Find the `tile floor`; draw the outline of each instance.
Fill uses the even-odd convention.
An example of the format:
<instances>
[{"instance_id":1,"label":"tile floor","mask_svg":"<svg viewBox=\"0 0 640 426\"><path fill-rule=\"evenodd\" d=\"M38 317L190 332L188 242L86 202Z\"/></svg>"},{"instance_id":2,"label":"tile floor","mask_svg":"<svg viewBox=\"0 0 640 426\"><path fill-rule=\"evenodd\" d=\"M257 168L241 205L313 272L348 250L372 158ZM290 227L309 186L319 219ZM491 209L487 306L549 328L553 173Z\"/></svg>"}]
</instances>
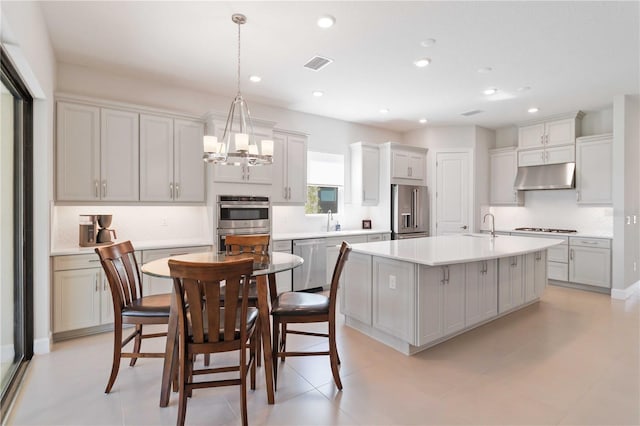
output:
<instances>
[{"instance_id":1,"label":"tile floor","mask_svg":"<svg viewBox=\"0 0 640 426\"><path fill-rule=\"evenodd\" d=\"M540 302L411 357L405 356L341 324L339 328L339 347L342 361L341 374L345 390L336 392L327 357L291 358L281 365L275 405L267 406L263 372L259 372L258 389L249 393L249 423L256 425L382 425L477 424L508 425L526 424L545 425L640 425L640 295L636 294L624 302L605 295L549 286ZM111 333L57 343L50 354L35 356L8 421L9 425L138 425L175 424L177 409L177 395L173 394L169 408L158 408L161 360L141 359L133 369L123 363L112 393L103 394L109 370L111 351ZM187 407L187 424L239 425L239 389L234 387L195 391ZM289 346L302 348L325 345L305 336L291 336Z\"/></svg>"}]
</instances>

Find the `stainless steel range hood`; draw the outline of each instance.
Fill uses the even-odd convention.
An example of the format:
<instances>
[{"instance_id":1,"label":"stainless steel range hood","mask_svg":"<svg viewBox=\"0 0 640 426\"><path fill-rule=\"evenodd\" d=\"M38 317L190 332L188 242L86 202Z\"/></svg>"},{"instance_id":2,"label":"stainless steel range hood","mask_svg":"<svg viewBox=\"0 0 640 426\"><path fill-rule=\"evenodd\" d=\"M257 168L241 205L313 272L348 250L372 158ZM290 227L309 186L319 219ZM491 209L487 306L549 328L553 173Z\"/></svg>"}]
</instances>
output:
<instances>
[{"instance_id":1,"label":"stainless steel range hood","mask_svg":"<svg viewBox=\"0 0 640 426\"><path fill-rule=\"evenodd\" d=\"M539 190L562 189L568 189L575 188L575 162L565 163L531 166L519 167L514 184L515 190Z\"/></svg>"}]
</instances>

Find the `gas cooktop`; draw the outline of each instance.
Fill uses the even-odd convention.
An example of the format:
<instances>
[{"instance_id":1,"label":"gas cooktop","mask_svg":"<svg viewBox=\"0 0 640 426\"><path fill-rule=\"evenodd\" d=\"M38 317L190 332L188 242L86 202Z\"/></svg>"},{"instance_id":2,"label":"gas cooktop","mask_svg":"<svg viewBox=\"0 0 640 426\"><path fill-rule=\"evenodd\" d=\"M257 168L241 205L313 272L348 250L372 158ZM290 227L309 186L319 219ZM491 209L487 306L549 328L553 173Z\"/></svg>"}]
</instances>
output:
<instances>
[{"instance_id":1,"label":"gas cooktop","mask_svg":"<svg viewBox=\"0 0 640 426\"><path fill-rule=\"evenodd\" d=\"M578 231L576 230L561 229L545 228L544 228L522 227L520 228L515 228L516 231L522 231L539 232L560 233L575 233Z\"/></svg>"}]
</instances>

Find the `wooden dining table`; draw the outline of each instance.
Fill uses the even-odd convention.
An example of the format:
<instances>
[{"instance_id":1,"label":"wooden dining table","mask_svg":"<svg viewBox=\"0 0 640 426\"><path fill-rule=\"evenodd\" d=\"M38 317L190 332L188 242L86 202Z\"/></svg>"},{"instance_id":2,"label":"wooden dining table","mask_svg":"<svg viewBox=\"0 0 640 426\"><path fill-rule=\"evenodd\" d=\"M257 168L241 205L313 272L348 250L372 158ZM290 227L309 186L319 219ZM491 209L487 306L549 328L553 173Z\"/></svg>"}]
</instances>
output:
<instances>
[{"instance_id":1,"label":"wooden dining table","mask_svg":"<svg viewBox=\"0 0 640 426\"><path fill-rule=\"evenodd\" d=\"M269 318L270 311L269 280L274 280L270 288L275 289L275 273L290 270L303 264L303 258L292 254L275 252L267 256L261 256L259 261L254 262L254 270L252 276L256 278L258 298L258 306L263 357L265 368L265 378L268 404L274 404L275 400L274 395L273 364L270 323ZM166 407L169 403L172 379L177 358L178 346L178 326L177 301L174 292L171 290L171 305L161 385L160 407ZM237 259L240 255L228 255L223 252L202 252L174 256L155 260L142 265L141 269L143 273L151 276L171 279L168 263L169 259L193 262L212 263L223 262L230 259Z\"/></svg>"}]
</instances>

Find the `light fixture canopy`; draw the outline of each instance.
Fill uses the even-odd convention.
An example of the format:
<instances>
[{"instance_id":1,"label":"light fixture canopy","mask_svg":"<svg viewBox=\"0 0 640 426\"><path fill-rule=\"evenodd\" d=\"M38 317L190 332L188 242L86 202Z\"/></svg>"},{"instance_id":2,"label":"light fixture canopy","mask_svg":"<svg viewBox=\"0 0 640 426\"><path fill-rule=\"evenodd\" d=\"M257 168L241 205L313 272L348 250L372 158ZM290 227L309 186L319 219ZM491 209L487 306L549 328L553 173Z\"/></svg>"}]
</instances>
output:
<instances>
[{"instance_id":1,"label":"light fixture canopy","mask_svg":"<svg viewBox=\"0 0 640 426\"><path fill-rule=\"evenodd\" d=\"M241 26L247 22L246 16L241 14L232 14L232 20L238 27L238 40L237 93L230 107L221 141L219 142L215 136L209 135L204 136L203 143L204 152L203 161L218 164L241 165L253 166L267 164L271 164L273 160L273 141L262 140L262 154L258 146L254 134L253 125L248 106L241 93L240 86L240 51L241 46L240 31Z\"/></svg>"}]
</instances>

